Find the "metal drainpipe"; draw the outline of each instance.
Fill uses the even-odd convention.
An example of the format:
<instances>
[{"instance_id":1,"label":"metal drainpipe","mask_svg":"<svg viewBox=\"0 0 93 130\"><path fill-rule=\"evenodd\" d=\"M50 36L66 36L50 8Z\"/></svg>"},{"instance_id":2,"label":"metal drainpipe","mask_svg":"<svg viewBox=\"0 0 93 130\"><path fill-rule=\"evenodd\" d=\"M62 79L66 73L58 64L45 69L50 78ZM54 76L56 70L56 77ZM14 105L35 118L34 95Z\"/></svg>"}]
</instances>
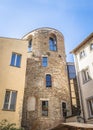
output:
<instances>
[{"instance_id":1,"label":"metal drainpipe","mask_svg":"<svg viewBox=\"0 0 93 130\"><path fill-rule=\"evenodd\" d=\"M79 77L79 72L76 72L77 74L78 87L79 91L79 96L81 101L82 111L84 122L85 123L86 123L85 116L84 108L82 95L82 91L80 86ZM74 58L76 62L76 69L77 67L76 71L77 71L79 67L77 63L78 61L77 62L77 57L75 56Z\"/></svg>"}]
</instances>

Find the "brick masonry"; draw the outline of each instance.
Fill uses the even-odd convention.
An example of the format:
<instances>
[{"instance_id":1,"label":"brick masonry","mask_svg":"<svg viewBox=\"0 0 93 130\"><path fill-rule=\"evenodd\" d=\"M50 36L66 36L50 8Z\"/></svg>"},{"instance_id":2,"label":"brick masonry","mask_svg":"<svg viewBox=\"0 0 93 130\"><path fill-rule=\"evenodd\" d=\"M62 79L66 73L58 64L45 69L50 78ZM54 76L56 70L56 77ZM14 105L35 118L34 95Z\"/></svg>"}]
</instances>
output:
<instances>
[{"instance_id":1,"label":"brick masonry","mask_svg":"<svg viewBox=\"0 0 93 130\"><path fill-rule=\"evenodd\" d=\"M68 86L68 82L66 64L66 59L64 43L64 38L62 34L58 31L54 29L48 28L42 28L33 31L25 36L26 37L23 38L28 40L32 39L32 52L28 54L29 56L28 60L27 58L26 78L25 88L24 97L23 109L22 126L29 130L48 130L54 127L64 121L64 119L62 113L62 101L64 101L67 103L67 107L70 112L70 100ZM57 40L57 51L50 51L49 48L49 37L53 37L51 36L55 36ZM27 101L29 97L33 97L36 99L35 106L35 110L31 111L28 111L27 108ZM48 100L49 103L48 108L48 116L44 117L43 115L42 117L42 100ZM46 88L46 74L51 74L52 80L52 87L50 88ZM43 56L47 56L48 58L48 65L47 67L43 67L42 64L42 58ZM68 114L69 116L69 111Z\"/></svg>"}]
</instances>

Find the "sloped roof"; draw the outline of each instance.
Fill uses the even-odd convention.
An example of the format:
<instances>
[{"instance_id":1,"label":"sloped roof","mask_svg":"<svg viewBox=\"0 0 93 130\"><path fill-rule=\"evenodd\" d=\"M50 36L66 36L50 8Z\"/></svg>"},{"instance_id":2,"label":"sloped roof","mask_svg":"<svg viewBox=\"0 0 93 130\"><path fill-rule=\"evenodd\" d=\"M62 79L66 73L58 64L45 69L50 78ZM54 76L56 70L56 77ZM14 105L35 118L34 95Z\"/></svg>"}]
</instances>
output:
<instances>
[{"instance_id":1,"label":"sloped roof","mask_svg":"<svg viewBox=\"0 0 93 130\"><path fill-rule=\"evenodd\" d=\"M86 41L89 41L92 37L93 39L93 33L91 33L88 37L83 40L77 47L73 49L70 53L75 53L75 52L79 50L77 49L79 49L84 45L88 42Z\"/></svg>"}]
</instances>

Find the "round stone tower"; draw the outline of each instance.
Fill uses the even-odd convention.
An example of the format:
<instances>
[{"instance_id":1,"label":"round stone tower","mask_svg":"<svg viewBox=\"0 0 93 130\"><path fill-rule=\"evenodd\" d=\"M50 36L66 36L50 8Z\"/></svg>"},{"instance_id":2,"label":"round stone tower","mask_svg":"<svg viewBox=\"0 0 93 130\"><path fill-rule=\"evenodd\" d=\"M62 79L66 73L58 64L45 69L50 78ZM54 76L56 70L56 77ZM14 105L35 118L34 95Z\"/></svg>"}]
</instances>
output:
<instances>
[{"instance_id":1,"label":"round stone tower","mask_svg":"<svg viewBox=\"0 0 93 130\"><path fill-rule=\"evenodd\" d=\"M28 55L27 62L26 75L26 79L24 97L23 111L22 126L29 130L48 130L56 126L64 121L65 117L69 114L70 106L70 102L68 84L67 74L66 65L66 59L64 43L64 38L62 34L58 30L51 28L41 28L33 31L24 36L23 39L28 41Z\"/></svg>"}]
</instances>

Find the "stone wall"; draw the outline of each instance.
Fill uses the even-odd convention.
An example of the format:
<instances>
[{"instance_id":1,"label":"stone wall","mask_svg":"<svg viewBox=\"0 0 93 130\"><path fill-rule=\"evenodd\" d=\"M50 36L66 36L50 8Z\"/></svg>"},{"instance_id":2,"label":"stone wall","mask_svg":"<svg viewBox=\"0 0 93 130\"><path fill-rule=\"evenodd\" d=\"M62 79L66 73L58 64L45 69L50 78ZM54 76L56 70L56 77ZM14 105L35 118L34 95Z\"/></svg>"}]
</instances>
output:
<instances>
[{"instance_id":1,"label":"stone wall","mask_svg":"<svg viewBox=\"0 0 93 130\"><path fill-rule=\"evenodd\" d=\"M26 129L33 130L48 130L56 126L61 122L65 120L64 119L62 111L62 101L66 102L67 106L67 109L70 110L70 100L68 87L68 83L66 65L65 53L64 40L63 35L58 31L54 29L46 28L40 28L42 29L38 29L26 35L26 36L23 38L28 40L32 39L32 52L28 54L30 55L27 61L26 77L25 90L24 95L23 114L22 127L23 125ZM53 36L52 35L56 36L57 44L57 51L50 51L49 48L49 37ZM42 116L42 101L48 101L48 116ZM52 87L46 87L46 74L50 74L52 79ZM48 65L47 67L43 67L42 64L42 58L43 56L47 56L48 58ZM32 105L34 105L34 110L30 109L28 111L28 107L29 109L31 105L29 106L26 105L29 105L28 100L29 97L36 99L34 101L33 99Z\"/></svg>"}]
</instances>

